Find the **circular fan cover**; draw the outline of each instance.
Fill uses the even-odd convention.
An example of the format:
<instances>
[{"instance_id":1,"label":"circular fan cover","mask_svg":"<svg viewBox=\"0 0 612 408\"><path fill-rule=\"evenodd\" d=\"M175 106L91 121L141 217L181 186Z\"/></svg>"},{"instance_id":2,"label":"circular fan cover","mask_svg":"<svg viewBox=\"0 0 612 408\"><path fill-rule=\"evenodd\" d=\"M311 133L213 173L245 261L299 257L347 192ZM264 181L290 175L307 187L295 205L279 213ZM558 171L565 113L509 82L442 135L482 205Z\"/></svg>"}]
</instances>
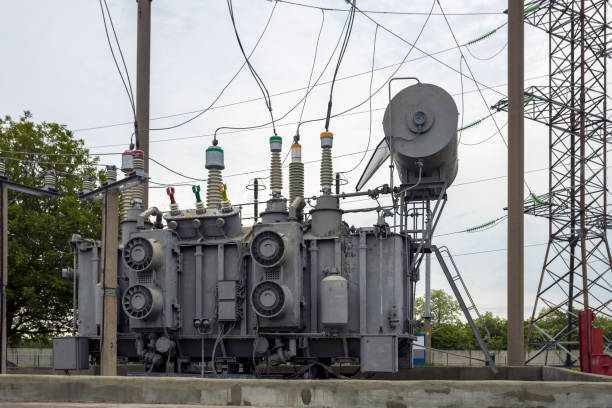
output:
<instances>
[{"instance_id":1,"label":"circular fan cover","mask_svg":"<svg viewBox=\"0 0 612 408\"><path fill-rule=\"evenodd\" d=\"M271 267L277 265L282 261L285 254L285 245L283 239L278 233L271 231L263 231L256 236L253 241L251 247L251 255L256 262L262 266L267 267Z\"/></svg>"},{"instance_id":2,"label":"circular fan cover","mask_svg":"<svg viewBox=\"0 0 612 408\"><path fill-rule=\"evenodd\" d=\"M154 249L152 244L148 239L137 237L129 240L125 245L123 252L123 258L127 266L133 270L138 271L143 271L149 269L153 262Z\"/></svg>"},{"instance_id":3,"label":"circular fan cover","mask_svg":"<svg viewBox=\"0 0 612 408\"><path fill-rule=\"evenodd\" d=\"M150 289L142 285L135 285L128 288L123 295L122 302L123 309L128 316L134 319L144 319L148 317L152 314L154 308L153 305L153 295Z\"/></svg>"},{"instance_id":4,"label":"circular fan cover","mask_svg":"<svg viewBox=\"0 0 612 408\"><path fill-rule=\"evenodd\" d=\"M278 316L283 310L287 300L283 288L277 283L270 281L263 281L256 286L253 291L251 297L251 302L255 311L260 317L271 318Z\"/></svg>"}]
</instances>

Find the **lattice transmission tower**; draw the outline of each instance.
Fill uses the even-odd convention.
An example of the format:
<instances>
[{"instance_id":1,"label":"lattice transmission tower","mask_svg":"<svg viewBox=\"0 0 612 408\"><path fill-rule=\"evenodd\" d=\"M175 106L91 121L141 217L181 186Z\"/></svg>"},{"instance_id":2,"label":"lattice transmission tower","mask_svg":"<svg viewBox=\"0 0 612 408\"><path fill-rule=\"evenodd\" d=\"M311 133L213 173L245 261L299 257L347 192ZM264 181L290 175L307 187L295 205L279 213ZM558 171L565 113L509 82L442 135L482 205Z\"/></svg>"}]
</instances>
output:
<instances>
[{"instance_id":1,"label":"lattice transmission tower","mask_svg":"<svg viewBox=\"0 0 612 408\"><path fill-rule=\"evenodd\" d=\"M612 317L612 278L610 249L606 234L611 224L607 214L607 160L608 132L606 75L608 26L605 0L547 0L541 1L527 1L525 5L525 22L549 33L549 86L533 86L525 89L525 117L549 126L549 194L538 196L532 193L525 203L525 213L549 218L549 239L529 327L527 343L537 337L538 352L527 359L526 364L539 355L554 349L563 353L565 366L573 366L579 358L575 353L577 336L577 310L591 308L597 316ZM552 328L545 321L563 315L563 325ZM494 106L499 110L507 110L507 100L502 100ZM610 349L610 339L606 339L607 348Z\"/></svg>"}]
</instances>

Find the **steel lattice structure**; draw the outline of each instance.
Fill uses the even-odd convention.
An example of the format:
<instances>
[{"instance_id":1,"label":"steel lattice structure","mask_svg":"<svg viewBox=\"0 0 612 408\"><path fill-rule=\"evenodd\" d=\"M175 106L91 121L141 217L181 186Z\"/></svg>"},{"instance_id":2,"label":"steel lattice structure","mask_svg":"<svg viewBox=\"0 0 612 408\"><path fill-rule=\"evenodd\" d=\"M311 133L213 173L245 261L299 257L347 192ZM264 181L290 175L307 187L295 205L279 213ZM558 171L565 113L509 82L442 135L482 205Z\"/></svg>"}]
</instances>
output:
<instances>
[{"instance_id":1,"label":"steel lattice structure","mask_svg":"<svg viewBox=\"0 0 612 408\"><path fill-rule=\"evenodd\" d=\"M574 365L578 359L570 347L576 338L577 324L576 310L590 307L597 315L612 317L612 278L610 250L606 234L612 223L607 214L607 153L608 132L606 80L607 32L606 1L562 0L525 2L525 22L549 33L549 86L534 86L525 90L525 117L549 126L549 193L541 196L532 195L525 203L525 213L549 218L549 239L532 314L527 343L536 332L543 338L537 355L552 349L562 350L566 354L565 365ZM568 319L563 329L547 330L539 323L553 314L563 313ZM507 110L507 100L496 103L497 110Z\"/></svg>"}]
</instances>

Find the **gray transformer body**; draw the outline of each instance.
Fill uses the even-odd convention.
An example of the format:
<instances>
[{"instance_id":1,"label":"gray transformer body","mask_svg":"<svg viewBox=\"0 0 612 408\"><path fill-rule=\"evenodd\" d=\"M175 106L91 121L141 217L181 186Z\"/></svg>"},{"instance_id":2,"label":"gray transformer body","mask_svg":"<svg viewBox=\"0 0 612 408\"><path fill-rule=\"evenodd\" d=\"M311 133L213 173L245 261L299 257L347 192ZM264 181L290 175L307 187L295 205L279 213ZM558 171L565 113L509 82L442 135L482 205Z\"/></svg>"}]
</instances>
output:
<instances>
[{"instance_id":1,"label":"gray transformer body","mask_svg":"<svg viewBox=\"0 0 612 408\"><path fill-rule=\"evenodd\" d=\"M266 359L271 365L306 360L329 364L336 362L357 362L373 371L395 372L401 366L410 367L411 357L414 277L408 273L410 236L391 233L387 224L355 229L343 222L337 197L320 196L317 205L306 221L288 217L285 200L271 199L262 222L246 228L241 225L241 213L236 207L225 213L219 209L198 214L193 209L174 216L166 216L167 228L159 229L137 217L142 210L130 210L128 218L122 224L122 239L118 255L118 353L121 358L144 362L149 369L161 368L169 357L184 365L214 359L229 365L250 365L254 357ZM79 298L79 336L90 338L90 352L95 354L99 346L99 270L100 244L88 245L82 243L79 248L78 270ZM387 351L382 352L363 352L371 349Z\"/></svg>"}]
</instances>

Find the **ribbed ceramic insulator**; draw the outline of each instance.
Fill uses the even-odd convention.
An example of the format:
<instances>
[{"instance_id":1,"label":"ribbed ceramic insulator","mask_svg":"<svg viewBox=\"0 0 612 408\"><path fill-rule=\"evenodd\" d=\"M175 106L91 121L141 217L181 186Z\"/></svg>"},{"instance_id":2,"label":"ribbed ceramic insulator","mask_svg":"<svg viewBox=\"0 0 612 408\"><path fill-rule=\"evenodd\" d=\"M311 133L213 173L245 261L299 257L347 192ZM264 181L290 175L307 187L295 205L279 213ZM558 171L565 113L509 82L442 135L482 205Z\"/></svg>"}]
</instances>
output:
<instances>
[{"instance_id":1,"label":"ribbed ceramic insulator","mask_svg":"<svg viewBox=\"0 0 612 408\"><path fill-rule=\"evenodd\" d=\"M226 200L221 202L222 207L222 211L225 212L230 212L232 208L231 203L229 200Z\"/></svg>"},{"instance_id":2,"label":"ribbed ceramic insulator","mask_svg":"<svg viewBox=\"0 0 612 408\"><path fill-rule=\"evenodd\" d=\"M123 191L122 200L122 208L123 220L127 219L127 214L128 210L132 208L132 204L135 199L142 202L144 195L144 185L139 185ZM144 170L144 162L143 158L135 156L133 160L133 165L134 169Z\"/></svg>"},{"instance_id":3,"label":"ribbed ceramic insulator","mask_svg":"<svg viewBox=\"0 0 612 408\"><path fill-rule=\"evenodd\" d=\"M106 181L109 183L115 182L117 179L117 170L115 169L107 169L106 172Z\"/></svg>"},{"instance_id":4,"label":"ribbed ceramic insulator","mask_svg":"<svg viewBox=\"0 0 612 408\"><path fill-rule=\"evenodd\" d=\"M322 150L322 156L320 172L320 177L321 187L323 192L329 194L333 183L333 167L332 162L331 147L323 147Z\"/></svg>"},{"instance_id":5,"label":"ribbed ceramic insulator","mask_svg":"<svg viewBox=\"0 0 612 408\"><path fill-rule=\"evenodd\" d=\"M2 160L0 160L0 175L5 174L6 170L5 166L5 162Z\"/></svg>"},{"instance_id":6,"label":"ribbed ceramic insulator","mask_svg":"<svg viewBox=\"0 0 612 408\"><path fill-rule=\"evenodd\" d=\"M196 212L197 214L201 214L205 212L205 210L204 203L200 201L201 202L196 202Z\"/></svg>"},{"instance_id":7,"label":"ribbed ceramic insulator","mask_svg":"<svg viewBox=\"0 0 612 408\"><path fill-rule=\"evenodd\" d=\"M45 173L44 180L44 186L46 187L50 187L55 188L56 182L56 177L54 173Z\"/></svg>"},{"instance_id":8,"label":"ribbed ceramic insulator","mask_svg":"<svg viewBox=\"0 0 612 408\"><path fill-rule=\"evenodd\" d=\"M127 189L122 192L121 199L121 220L126 220L128 211L131 207L132 197L132 192L133 188L129 189Z\"/></svg>"},{"instance_id":9,"label":"ribbed ceramic insulator","mask_svg":"<svg viewBox=\"0 0 612 408\"><path fill-rule=\"evenodd\" d=\"M82 182L82 190L85 191L90 191L94 190L94 186L95 188L93 181L89 179L83 179Z\"/></svg>"},{"instance_id":10,"label":"ribbed ceramic insulator","mask_svg":"<svg viewBox=\"0 0 612 408\"><path fill-rule=\"evenodd\" d=\"M175 204L170 204L170 209L171 215L179 215L180 213L179 207L178 204L174 203Z\"/></svg>"},{"instance_id":11,"label":"ribbed ceramic insulator","mask_svg":"<svg viewBox=\"0 0 612 408\"><path fill-rule=\"evenodd\" d=\"M296 197L304 197L304 164L300 162L293 162L289 164L289 202L292 203Z\"/></svg>"},{"instance_id":12,"label":"ribbed ceramic insulator","mask_svg":"<svg viewBox=\"0 0 612 408\"><path fill-rule=\"evenodd\" d=\"M220 204L222 200L222 195L219 187L222 183L221 170L217 169L208 169L207 190L207 210L211 211L217 208L218 204Z\"/></svg>"},{"instance_id":13,"label":"ribbed ceramic insulator","mask_svg":"<svg viewBox=\"0 0 612 408\"><path fill-rule=\"evenodd\" d=\"M282 193L282 168L281 163L280 152L271 152L270 182L270 186L272 194L274 195L277 193Z\"/></svg>"}]
</instances>

